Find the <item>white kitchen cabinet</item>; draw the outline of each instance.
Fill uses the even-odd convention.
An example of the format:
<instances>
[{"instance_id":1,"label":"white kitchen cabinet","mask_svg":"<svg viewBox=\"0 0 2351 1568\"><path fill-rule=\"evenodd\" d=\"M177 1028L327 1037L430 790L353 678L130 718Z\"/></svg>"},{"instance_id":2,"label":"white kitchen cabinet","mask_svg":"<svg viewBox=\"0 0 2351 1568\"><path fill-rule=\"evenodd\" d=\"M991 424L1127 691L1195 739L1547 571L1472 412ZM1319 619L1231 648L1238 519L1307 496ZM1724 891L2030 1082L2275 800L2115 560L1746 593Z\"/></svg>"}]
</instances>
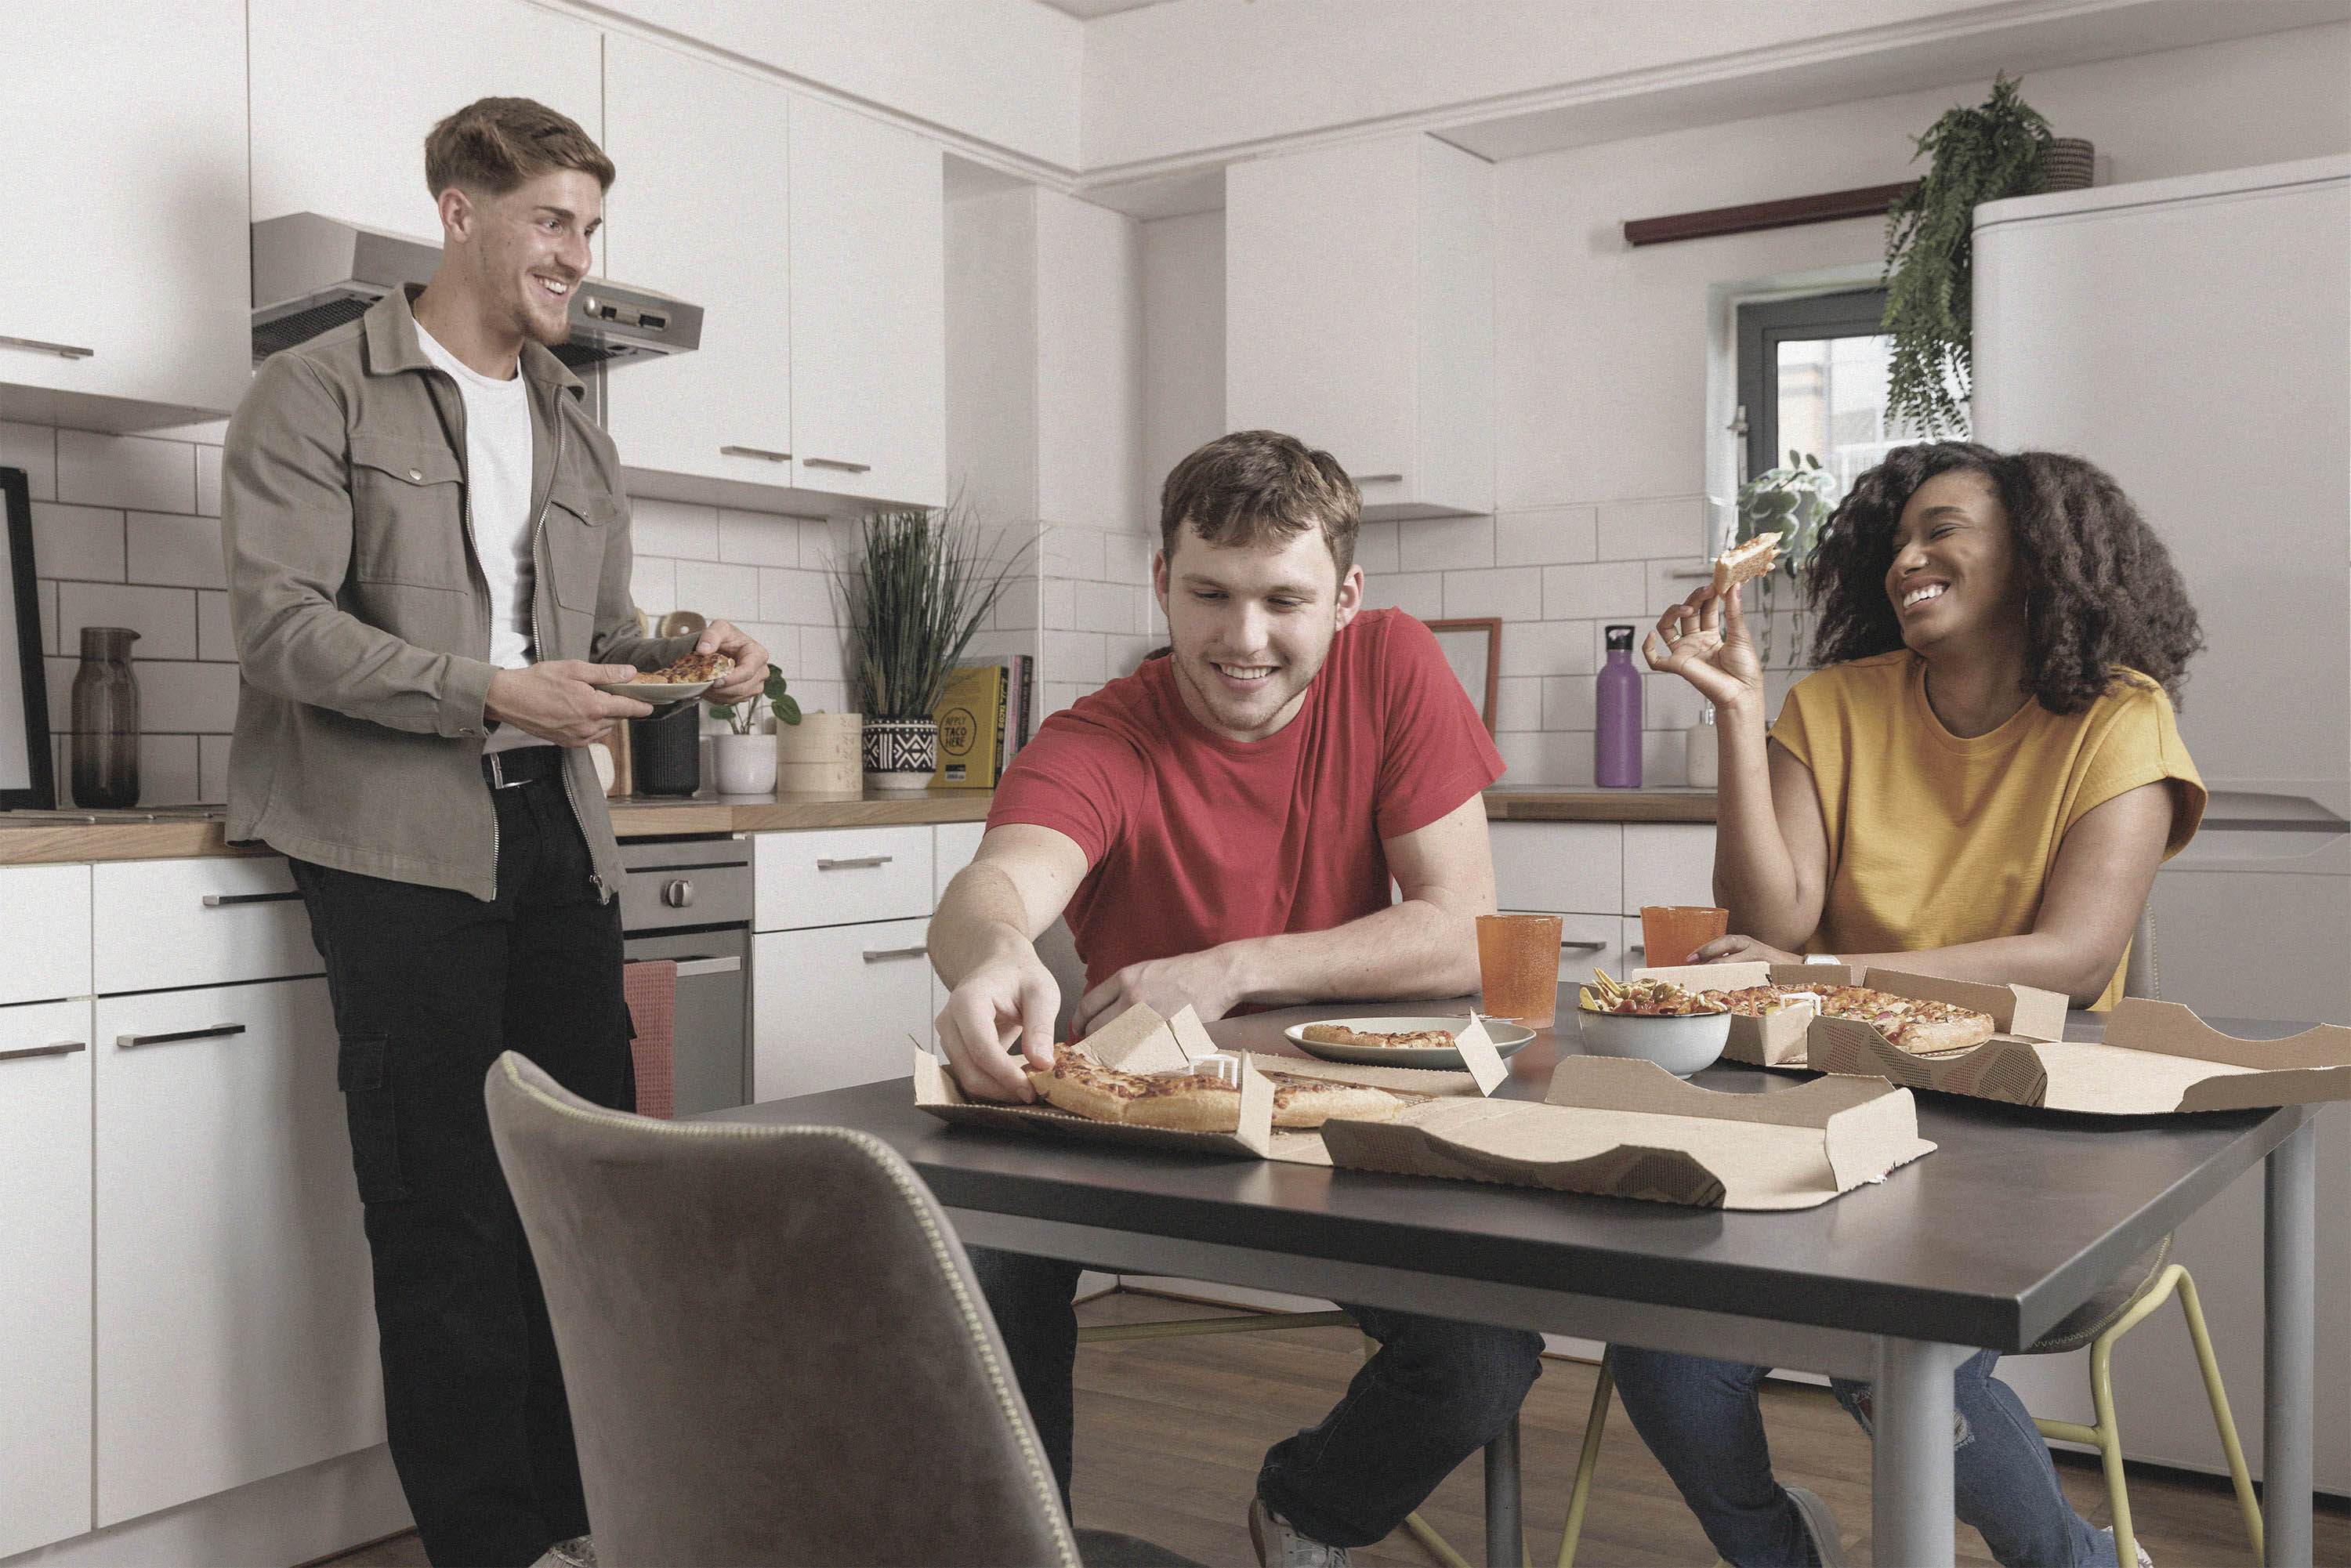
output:
<instances>
[{"instance_id":1,"label":"white kitchen cabinet","mask_svg":"<svg viewBox=\"0 0 2351 1568\"><path fill-rule=\"evenodd\" d=\"M0 418L104 430L132 430L224 416L234 408L249 380L246 15L242 0L170 0L111 17L79 0L17 0L7 8L7 47L0 62L0 199L12 236L0 249Z\"/></svg>"},{"instance_id":2,"label":"white kitchen cabinet","mask_svg":"<svg viewBox=\"0 0 2351 1568\"><path fill-rule=\"evenodd\" d=\"M1562 914L1559 977L1562 983L1589 984L1596 968L1620 978L1627 972L1620 917L1614 915Z\"/></svg>"},{"instance_id":3,"label":"white kitchen cabinet","mask_svg":"<svg viewBox=\"0 0 2351 1568\"><path fill-rule=\"evenodd\" d=\"M0 954L6 954L6 963L0 965L0 1004L88 995L91 989L91 868L86 864L26 866L0 869Z\"/></svg>"},{"instance_id":4,"label":"white kitchen cabinet","mask_svg":"<svg viewBox=\"0 0 2351 1568\"><path fill-rule=\"evenodd\" d=\"M956 874L970 863L977 854L987 828L985 821L938 824L935 829L935 860L934 907L943 898L947 885Z\"/></svg>"},{"instance_id":5,"label":"white kitchen cabinet","mask_svg":"<svg viewBox=\"0 0 2351 1568\"><path fill-rule=\"evenodd\" d=\"M935 905L933 828L925 824L761 833L754 839L755 931L809 928L928 915Z\"/></svg>"},{"instance_id":6,"label":"white kitchen cabinet","mask_svg":"<svg viewBox=\"0 0 2351 1568\"><path fill-rule=\"evenodd\" d=\"M791 469L800 488L902 505L937 506L946 502L945 226L943 150L920 136L831 104L794 97L789 120L789 298ZM738 278L733 292L771 303L778 294L758 278Z\"/></svg>"},{"instance_id":7,"label":"white kitchen cabinet","mask_svg":"<svg viewBox=\"0 0 2351 1568\"><path fill-rule=\"evenodd\" d=\"M252 94L251 219L314 212L438 243L442 232L423 167L423 141L434 123L478 99L493 95L529 97L568 115L593 137L602 137L601 35L594 26L517 0L250 0ZM241 214L235 249L240 342L250 338L246 310L247 244ZM245 28L238 26L238 57L241 80ZM184 61L169 62L174 77L187 72ZM158 271L151 256L140 258L143 271ZM679 119L691 120L692 106L680 105ZM629 278L657 288L659 280Z\"/></svg>"},{"instance_id":8,"label":"white kitchen cabinet","mask_svg":"<svg viewBox=\"0 0 2351 1568\"><path fill-rule=\"evenodd\" d=\"M909 1075L912 1049L931 1040L931 970L925 953L928 920L922 918L755 935L753 1099L764 1101Z\"/></svg>"},{"instance_id":9,"label":"white kitchen cabinet","mask_svg":"<svg viewBox=\"0 0 2351 1568\"><path fill-rule=\"evenodd\" d=\"M91 869L94 988L100 994L207 985L320 973L324 965L311 939L308 917L284 859L276 857L209 857L99 863Z\"/></svg>"},{"instance_id":10,"label":"white kitchen cabinet","mask_svg":"<svg viewBox=\"0 0 2351 1568\"><path fill-rule=\"evenodd\" d=\"M615 185L607 206L606 269L616 279L661 290L705 307L701 344L693 353L627 365L607 379L608 426L629 468L784 488L794 484L790 353L789 94L775 83L615 33L605 41L605 149L627 176Z\"/></svg>"},{"instance_id":11,"label":"white kitchen cabinet","mask_svg":"<svg viewBox=\"0 0 2351 1568\"><path fill-rule=\"evenodd\" d=\"M1625 823L1623 830L1624 912L1635 915L1645 905L1714 906L1712 884L1715 831L1711 824L1663 823Z\"/></svg>"},{"instance_id":12,"label":"white kitchen cabinet","mask_svg":"<svg viewBox=\"0 0 2351 1568\"><path fill-rule=\"evenodd\" d=\"M91 1528L90 1421L91 1334L91 1003L78 1000L0 1008L0 1558L84 1533Z\"/></svg>"},{"instance_id":13,"label":"white kitchen cabinet","mask_svg":"<svg viewBox=\"0 0 2351 1568\"><path fill-rule=\"evenodd\" d=\"M1493 170L1485 161L1422 134L1411 133L1237 163L1226 170L1227 427L1280 429L1334 455L1362 489L1367 518L1483 514L1493 510Z\"/></svg>"},{"instance_id":14,"label":"white kitchen cabinet","mask_svg":"<svg viewBox=\"0 0 2351 1568\"><path fill-rule=\"evenodd\" d=\"M1615 914L1624 910L1623 828L1615 822L1496 822L1489 823L1489 839L1496 876L1499 908L1510 910Z\"/></svg>"},{"instance_id":15,"label":"white kitchen cabinet","mask_svg":"<svg viewBox=\"0 0 2351 1568\"><path fill-rule=\"evenodd\" d=\"M105 1526L381 1443L384 1435L368 1257L336 1075L337 1034L323 979L306 978L100 998L94 1003L96 1523Z\"/></svg>"}]
</instances>

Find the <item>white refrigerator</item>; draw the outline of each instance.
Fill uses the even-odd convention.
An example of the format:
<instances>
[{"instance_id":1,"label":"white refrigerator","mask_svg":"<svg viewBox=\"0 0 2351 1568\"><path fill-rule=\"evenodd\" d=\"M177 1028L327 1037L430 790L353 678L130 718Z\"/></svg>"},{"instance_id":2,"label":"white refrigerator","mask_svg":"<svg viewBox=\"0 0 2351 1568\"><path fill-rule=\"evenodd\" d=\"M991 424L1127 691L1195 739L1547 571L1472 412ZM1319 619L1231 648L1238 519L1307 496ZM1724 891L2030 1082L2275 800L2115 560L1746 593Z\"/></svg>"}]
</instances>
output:
<instances>
[{"instance_id":1,"label":"white refrigerator","mask_svg":"<svg viewBox=\"0 0 2351 1568\"><path fill-rule=\"evenodd\" d=\"M1996 447L2071 451L2109 470L2166 543L2187 580L2209 643L2189 666L2179 729L2212 794L2202 832L2159 873L2154 896L2162 992L2210 1016L2351 1021L2351 156L2328 158L1986 204L1974 215L1974 413L1976 438ZM2241 1436L2260 1474L2262 1185L2258 1167L2181 1229L2178 1251L2204 1293ZM2316 1485L2351 1494L2351 1108L2334 1106L2321 1119ZM2178 1311L2168 1308L2126 1339L2115 1360L2118 1417L2130 1456L2217 1473L2222 1460ZM2088 1418L2085 1375L2079 1356L2002 1364L2036 1414Z\"/></svg>"}]
</instances>

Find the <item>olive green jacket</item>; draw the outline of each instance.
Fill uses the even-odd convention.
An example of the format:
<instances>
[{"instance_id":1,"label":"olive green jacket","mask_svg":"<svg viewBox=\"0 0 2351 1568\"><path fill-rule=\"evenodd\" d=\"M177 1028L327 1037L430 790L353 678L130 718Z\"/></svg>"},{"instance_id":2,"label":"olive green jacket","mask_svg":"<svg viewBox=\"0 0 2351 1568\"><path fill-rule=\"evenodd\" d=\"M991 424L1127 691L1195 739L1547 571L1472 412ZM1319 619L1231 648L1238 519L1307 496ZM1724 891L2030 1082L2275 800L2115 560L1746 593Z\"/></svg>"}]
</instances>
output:
<instances>
[{"instance_id":1,"label":"olive green jacket","mask_svg":"<svg viewBox=\"0 0 2351 1568\"><path fill-rule=\"evenodd\" d=\"M289 856L367 875L496 896L496 814L482 773L492 601L470 527L464 400L455 382L423 353L407 292L396 290L354 322L267 360L230 423L224 454L223 534L241 685L229 768L227 838L264 841ZM531 609L536 656L661 667L695 642L643 636L630 593L632 551L614 445L580 408L584 387L545 347L528 344L520 363L531 390L536 579ZM622 883L609 814L588 752L568 752L563 783L608 900Z\"/></svg>"}]
</instances>

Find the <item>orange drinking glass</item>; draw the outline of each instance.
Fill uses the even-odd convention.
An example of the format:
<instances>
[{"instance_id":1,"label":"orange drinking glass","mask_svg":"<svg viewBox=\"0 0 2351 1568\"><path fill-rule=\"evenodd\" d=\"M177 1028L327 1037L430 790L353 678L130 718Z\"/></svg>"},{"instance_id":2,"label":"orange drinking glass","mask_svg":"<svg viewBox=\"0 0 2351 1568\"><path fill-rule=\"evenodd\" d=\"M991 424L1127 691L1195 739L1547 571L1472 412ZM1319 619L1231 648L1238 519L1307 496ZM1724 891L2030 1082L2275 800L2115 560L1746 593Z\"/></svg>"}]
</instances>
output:
<instances>
[{"instance_id":1,"label":"orange drinking glass","mask_svg":"<svg viewBox=\"0 0 2351 1568\"><path fill-rule=\"evenodd\" d=\"M1559 986L1558 969L1562 925L1559 915L1499 915L1476 917L1482 997L1481 1010L1491 1016L1510 1019L1532 1028L1544 1028L1553 1023Z\"/></svg>"},{"instance_id":2,"label":"orange drinking glass","mask_svg":"<svg viewBox=\"0 0 2351 1568\"><path fill-rule=\"evenodd\" d=\"M1688 964L1697 947L1727 935L1728 911L1711 906L1644 906L1641 911L1645 948L1645 967L1667 967Z\"/></svg>"}]
</instances>

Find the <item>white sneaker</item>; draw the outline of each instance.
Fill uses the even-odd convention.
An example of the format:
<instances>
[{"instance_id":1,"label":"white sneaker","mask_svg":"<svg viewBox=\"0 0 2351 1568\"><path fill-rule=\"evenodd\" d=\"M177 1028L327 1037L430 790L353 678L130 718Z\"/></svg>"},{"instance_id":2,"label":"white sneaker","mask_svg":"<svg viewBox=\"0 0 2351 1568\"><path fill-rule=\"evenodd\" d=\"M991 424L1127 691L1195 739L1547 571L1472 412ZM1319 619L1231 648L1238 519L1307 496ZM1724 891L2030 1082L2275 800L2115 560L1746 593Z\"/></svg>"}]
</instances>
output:
<instances>
[{"instance_id":1,"label":"white sneaker","mask_svg":"<svg viewBox=\"0 0 2351 1568\"><path fill-rule=\"evenodd\" d=\"M2137 1568L2154 1568L2153 1561L2145 1548L2135 1540L2134 1546ZM2112 1540L2115 1534L2114 1527L2108 1526L2100 1532Z\"/></svg>"},{"instance_id":2,"label":"white sneaker","mask_svg":"<svg viewBox=\"0 0 2351 1568\"><path fill-rule=\"evenodd\" d=\"M1260 1499L1253 1500L1249 1516L1249 1532L1260 1568L1350 1568L1350 1550L1329 1545L1306 1538L1267 1507Z\"/></svg>"},{"instance_id":3,"label":"white sneaker","mask_svg":"<svg viewBox=\"0 0 2351 1568\"><path fill-rule=\"evenodd\" d=\"M1834 1513L1819 1496L1803 1488L1783 1484L1782 1489L1798 1509L1802 1522L1823 1568L1850 1568L1843 1551L1839 1526Z\"/></svg>"}]
</instances>

